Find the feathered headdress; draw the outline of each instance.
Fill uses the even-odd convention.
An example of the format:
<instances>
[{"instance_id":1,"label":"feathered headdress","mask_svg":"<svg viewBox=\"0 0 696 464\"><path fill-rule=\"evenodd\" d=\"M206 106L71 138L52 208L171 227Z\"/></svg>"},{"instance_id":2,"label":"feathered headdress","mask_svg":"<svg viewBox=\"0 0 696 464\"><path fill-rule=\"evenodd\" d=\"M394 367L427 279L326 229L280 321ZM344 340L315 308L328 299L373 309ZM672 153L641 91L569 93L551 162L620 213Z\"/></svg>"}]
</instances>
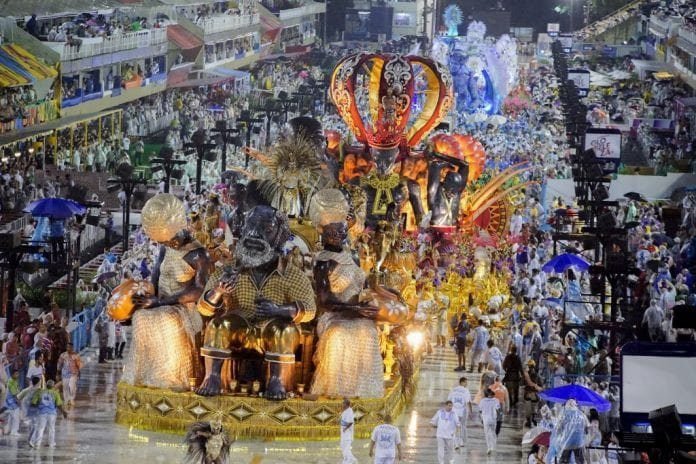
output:
<instances>
[{"instance_id":1,"label":"feathered headdress","mask_svg":"<svg viewBox=\"0 0 696 464\"><path fill-rule=\"evenodd\" d=\"M260 192L271 205L277 208L282 204L282 195L289 189L300 189L307 197L318 188L321 178L321 164L317 154L317 149L315 144L303 134L298 134L292 137L282 140L272 147L270 152L264 161L266 172L260 182Z\"/></svg>"}]
</instances>

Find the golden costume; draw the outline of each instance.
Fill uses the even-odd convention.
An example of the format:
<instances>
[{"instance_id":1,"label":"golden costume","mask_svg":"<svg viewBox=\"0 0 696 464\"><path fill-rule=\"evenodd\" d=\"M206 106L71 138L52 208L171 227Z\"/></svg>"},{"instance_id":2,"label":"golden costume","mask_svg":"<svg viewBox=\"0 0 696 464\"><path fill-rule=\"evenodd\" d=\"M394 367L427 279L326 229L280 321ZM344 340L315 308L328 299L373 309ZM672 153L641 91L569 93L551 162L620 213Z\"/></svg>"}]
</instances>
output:
<instances>
[{"instance_id":1,"label":"golden costume","mask_svg":"<svg viewBox=\"0 0 696 464\"><path fill-rule=\"evenodd\" d=\"M338 312L328 311L319 317L317 332L319 340L315 354L316 368L311 389L312 394L336 397L380 397L384 395L383 364L380 352L379 334L374 320L363 318L353 318ZM331 292L337 300L346 303L354 299L362 290L366 277L362 269L354 262L350 253L345 251L339 253L323 250L315 257L315 261L333 261L337 263L329 277Z\"/></svg>"},{"instance_id":2,"label":"golden costume","mask_svg":"<svg viewBox=\"0 0 696 464\"><path fill-rule=\"evenodd\" d=\"M196 377L198 360L194 338L196 334L202 330L202 320L194 304L183 304L136 310L132 320L133 345L125 365L122 380L128 384L153 387L185 390L189 388L189 377ZM195 249L203 247L200 243L193 241L179 250L167 248L161 265L158 283L158 292L161 297L167 297L180 291L195 276L195 270L184 260L184 256Z\"/></svg>"}]
</instances>

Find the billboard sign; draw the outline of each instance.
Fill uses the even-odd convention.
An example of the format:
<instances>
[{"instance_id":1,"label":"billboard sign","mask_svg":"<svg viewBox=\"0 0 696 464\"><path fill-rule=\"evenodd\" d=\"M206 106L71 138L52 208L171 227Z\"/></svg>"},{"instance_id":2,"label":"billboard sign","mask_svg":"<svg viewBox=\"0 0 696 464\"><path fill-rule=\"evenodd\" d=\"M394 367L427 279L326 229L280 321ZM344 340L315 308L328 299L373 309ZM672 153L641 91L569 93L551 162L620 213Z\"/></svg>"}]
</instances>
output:
<instances>
[{"instance_id":1,"label":"billboard sign","mask_svg":"<svg viewBox=\"0 0 696 464\"><path fill-rule=\"evenodd\" d=\"M620 129L611 129L589 128L585 133L584 149L587 150L593 149L597 158L603 162L602 167L605 174L616 173L620 164L621 154L622 135Z\"/></svg>"},{"instance_id":2,"label":"billboard sign","mask_svg":"<svg viewBox=\"0 0 696 464\"><path fill-rule=\"evenodd\" d=\"M560 31L560 24L558 23L547 23L547 34L551 37L556 37L559 35Z\"/></svg>"},{"instance_id":3,"label":"billboard sign","mask_svg":"<svg viewBox=\"0 0 696 464\"><path fill-rule=\"evenodd\" d=\"M587 97L590 86L590 71L586 69L577 68L575 69L568 69L568 79L574 82L578 89L578 93L580 97Z\"/></svg>"},{"instance_id":4,"label":"billboard sign","mask_svg":"<svg viewBox=\"0 0 696 464\"><path fill-rule=\"evenodd\" d=\"M562 51L565 53L571 53L573 44L573 38L572 34L560 34L558 35L558 39L560 42L562 47Z\"/></svg>"}]
</instances>

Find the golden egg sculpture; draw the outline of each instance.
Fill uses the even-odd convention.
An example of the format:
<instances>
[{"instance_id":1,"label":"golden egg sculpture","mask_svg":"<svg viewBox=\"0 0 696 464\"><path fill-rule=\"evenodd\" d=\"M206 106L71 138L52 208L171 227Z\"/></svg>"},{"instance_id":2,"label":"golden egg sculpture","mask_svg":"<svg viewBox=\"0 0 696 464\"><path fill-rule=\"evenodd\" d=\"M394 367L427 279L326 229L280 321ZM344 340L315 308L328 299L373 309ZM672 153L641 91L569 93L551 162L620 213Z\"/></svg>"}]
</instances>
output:
<instances>
[{"instance_id":1,"label":"golden egg sculpture","mask_svg":"<svg viewBox=\"0 0 696 464\"><path fill-rule=\"evenodd\" d=\"M106 312L109 317L117 321L124 321L130 319L135 308L133 301L133 296L137 295L144 296L150 296L155 294L155 290L153 284L148 281L137 280L131 279L127 279L114 289L107 304Z\"/></svg>"}]
</instances>

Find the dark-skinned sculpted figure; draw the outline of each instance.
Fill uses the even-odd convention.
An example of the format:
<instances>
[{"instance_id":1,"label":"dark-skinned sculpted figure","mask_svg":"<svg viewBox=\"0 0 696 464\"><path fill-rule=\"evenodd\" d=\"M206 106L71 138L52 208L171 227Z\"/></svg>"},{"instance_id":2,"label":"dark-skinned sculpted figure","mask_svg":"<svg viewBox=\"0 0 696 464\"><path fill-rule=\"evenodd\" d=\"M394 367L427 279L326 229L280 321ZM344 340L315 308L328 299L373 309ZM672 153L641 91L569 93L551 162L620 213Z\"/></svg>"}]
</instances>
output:
<instances>
[{"instance_id":1,"label":"dark-skinned sculpted figure","mask_svg":"<svg viewBox=\"0 0 696 464\"><path fill-rule=\"evenodd\" d=\"M270 206L258 205L248 212L239 242L235 249L236 268L222 277L219 283L200 298L198 308L202 315L212 317L205 330L204 343L201 353L206 360L206 377L196 393L206 396L219 395L222 384L222 363L241 353L257 353L263 355L266 366L265 394L268 399L284 399L294 386L294 373L295 353L300 341L299 323L309 322L314 318L316 309L311 281L297 268L281 257L282 247L290 235L287 217Z\"/></svg>"},{"instance_id":2,"label":"dark-skinned sculpted figure","mask_svg":"<svg viewBox=\"0 0 696 464\"><path fill-rule=\"evenodd\" d=\"M461 195L466 187L468 174L468 164L464 161L451 157L446 157L434 152L427 155L431 159L428 170L428 203L432 214L431 221L431 226L455 226L458 220Z\"/></svg>"},{"instance_id":3,"label":"dark-skinned sculpted figure","mask_svg":"<svg viewBox=\"0 0 696 464\"><path fill-rule=\"evenodd\" d=\"M323 249L315 255L314 276L318 302L322 312L318 321L317 332L319 340L315 354L316 369L310 392L321 396L342 397L381 397L384 393L383 366L376 321L398 323L407 317L408 310L398 297L381 288L376 291L365 286L367 276L359 266L346 244L348 235L348 226L346 218L350 210L341 190L325 189L319 191L312 200L310 211L312 222L321 234Z\"/></svg>"},{"instance_id":4,"label":"dark-skinned sculpted figure","mask_svg":"<svg viewBox=\"0 0 696 464\"><path fill-rule=\"evenodd\" d=\"M151 278L155 291L155 295L134 295L132 301L137 309L132 317L133 335L133 345L124 368L123 381L135 385L182 390L189 389L189 379L197 375L198 356L196 350L195 337L202 329L202 320L196 309L196 304L203 293L211 265L210 257L202 244L194 240L187 228L185 208L182 202L172 194L159 194L147 201L142 211L142 226L149 238L161 245Z\"/></svg>"}]
</instances>

